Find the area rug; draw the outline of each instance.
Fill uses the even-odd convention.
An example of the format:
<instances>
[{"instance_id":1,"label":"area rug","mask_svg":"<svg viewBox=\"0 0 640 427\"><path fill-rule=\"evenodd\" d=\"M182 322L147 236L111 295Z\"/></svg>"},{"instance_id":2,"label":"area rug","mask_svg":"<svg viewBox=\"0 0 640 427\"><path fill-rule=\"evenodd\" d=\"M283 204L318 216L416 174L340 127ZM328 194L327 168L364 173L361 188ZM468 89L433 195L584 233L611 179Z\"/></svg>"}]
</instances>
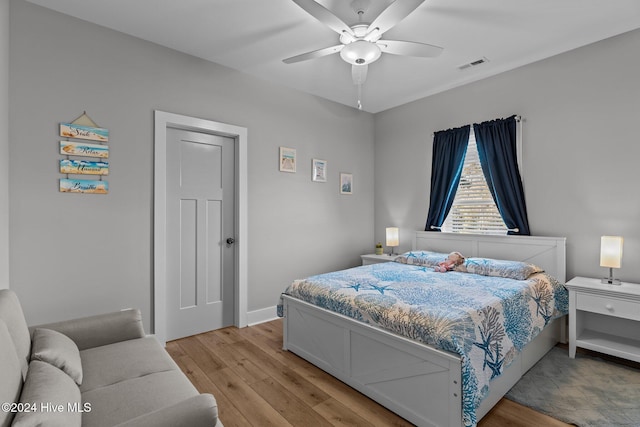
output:
<instances>
[{"instance_id":1,"label":"area rug","mask_svg":"<svg viewBox=\"0 0 640 427\"><path fill-rule=\"evenodd\" d=\"M609 426L640 427L640 370L609 362L599 358L581 354L576 355L576 359L569 359L567 350L555 347L546 355L509 391L505 397L516 402L539 411L559 420L582 427L602 427Z\"/></svg>"}]
</instances>

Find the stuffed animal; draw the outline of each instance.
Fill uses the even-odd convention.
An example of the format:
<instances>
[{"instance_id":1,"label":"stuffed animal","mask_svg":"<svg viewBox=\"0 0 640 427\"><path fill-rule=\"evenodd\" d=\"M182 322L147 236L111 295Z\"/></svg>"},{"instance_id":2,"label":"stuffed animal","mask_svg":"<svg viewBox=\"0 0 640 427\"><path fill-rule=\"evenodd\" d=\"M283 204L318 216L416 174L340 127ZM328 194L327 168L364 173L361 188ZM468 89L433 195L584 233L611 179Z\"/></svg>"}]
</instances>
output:
<instances>
[{"instance_id":1,"label":"stuffed animal","mask_svg":"<svg viewBox=\"0 0 640 427\"><path fill-rule=\"evenodd\" d=\"M459 265L463 264L465 260L464 256L459 252L451 252L448 256L446 260L438 263L438 266L434 267L434 271L439 272L445 272L453 270Z\"/></svg>"}]
</instances>

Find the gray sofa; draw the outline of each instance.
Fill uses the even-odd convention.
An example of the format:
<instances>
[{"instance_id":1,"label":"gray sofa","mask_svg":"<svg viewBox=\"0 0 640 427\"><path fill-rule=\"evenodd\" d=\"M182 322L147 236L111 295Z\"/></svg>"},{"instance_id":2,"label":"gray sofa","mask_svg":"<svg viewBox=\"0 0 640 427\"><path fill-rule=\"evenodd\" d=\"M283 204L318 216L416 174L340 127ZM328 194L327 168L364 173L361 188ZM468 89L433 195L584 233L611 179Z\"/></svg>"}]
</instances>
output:
<instances>
[{"instance_id":1,"label":"gray sofa","mask_svg":"<svg viewBox=\"0 0 640 427\"><path fill-rule=\"evenodd\" d=\"M154 337L145 336L139 310L130 310L28 328L17 295L12 290L0 290L0 401L3 405L0 414L0 427L13 426L84 426L154 427L158 426L221 427L222 423L217 419L217 404L212 394L200 394Z\"/></svg>"}]
</instances>

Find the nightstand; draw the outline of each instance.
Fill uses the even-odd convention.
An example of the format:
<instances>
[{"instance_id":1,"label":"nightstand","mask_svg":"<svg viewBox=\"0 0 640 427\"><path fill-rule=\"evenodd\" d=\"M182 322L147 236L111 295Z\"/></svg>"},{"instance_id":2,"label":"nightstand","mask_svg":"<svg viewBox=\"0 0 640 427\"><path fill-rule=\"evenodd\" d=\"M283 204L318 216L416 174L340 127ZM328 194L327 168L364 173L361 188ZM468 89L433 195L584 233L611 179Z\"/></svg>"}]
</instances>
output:
<instances>
[{"instance_id":1,"label":"nightstand","mask_svg":"<svg viewBox=\"0 0 640 427\"><path fill-rule=\"evenodd\" d=\"M367 265L379 263L390 262L394 260L398 255L394 254L393 256L386 254L381 255L369 254L361 255L362 265Z\"/></svg>"},{"instance_id":2,"label":"nightstand","mask_svg":"<svg viewBox=\"0 0 640 427\"><path fill-rule=\"evenodd\" d=\"M640 284L626 283L619 285L602 284L600 279L576 277L564 285L569 291L569 357L574 359L577 347L583 348L635 361L640 363Z\"/></svg>"}]
</instances>

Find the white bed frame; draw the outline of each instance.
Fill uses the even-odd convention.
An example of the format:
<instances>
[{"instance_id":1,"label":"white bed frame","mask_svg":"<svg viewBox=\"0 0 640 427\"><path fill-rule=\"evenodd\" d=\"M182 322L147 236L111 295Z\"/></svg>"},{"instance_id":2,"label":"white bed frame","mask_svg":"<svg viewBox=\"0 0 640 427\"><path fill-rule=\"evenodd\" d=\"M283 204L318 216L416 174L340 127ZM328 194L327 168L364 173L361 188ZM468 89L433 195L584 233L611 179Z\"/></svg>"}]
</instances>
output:
<instances>
[{"instance_id":1,"label":"white bed frame","mask_svg":"<svg viewBox=\"0 0 640 427\"><path fill-rule=\"evenodd\" d=\"M284 313L283 348L300 356L418 426L462 426L461 360L459 355L440 350L287 296L283 296ZM416 232L412 248L442 252L459 251L468 257L482 257L526 261L540 266L563 283L565 282L565 238L518 236L487 236L454 234L434 232ZM477 410L477 420L481 419L536 362L564 337L566 320L564 317L555 321L530 343L501 376L492 381L490 394Z\"/></svg>"}]
</instances>

